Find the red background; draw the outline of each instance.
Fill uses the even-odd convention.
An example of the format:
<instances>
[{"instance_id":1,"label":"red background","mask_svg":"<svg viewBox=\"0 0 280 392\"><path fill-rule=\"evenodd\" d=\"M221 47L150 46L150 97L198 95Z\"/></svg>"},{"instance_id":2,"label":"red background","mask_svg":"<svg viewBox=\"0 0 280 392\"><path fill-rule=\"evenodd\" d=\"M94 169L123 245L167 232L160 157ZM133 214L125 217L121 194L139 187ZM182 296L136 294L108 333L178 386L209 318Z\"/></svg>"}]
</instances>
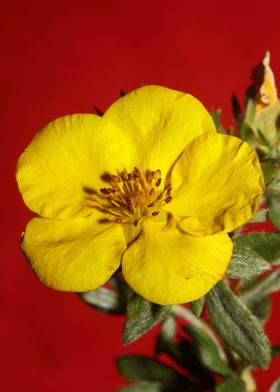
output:
<instances>
[{"instance_id":1,"label":"red background","mask_svg":"<svg viewBox=\"0 0 280 392\"><path fill-rule=\"evenodd\" d=\"M17 190L14 178L16 160L36 132L49 121L67 113L92 112L92 104L104 109L117 98L121 87L127 90L137 87L141 83L163 85L195 94L208 108L224 107L223 121L228 127L232 122L230 101L233 91L241 96L249 81L250 70L262 57L267 48L271 51L273 70L280 81L279 19L280 11L279 1L236 1L229 3L225 1L164 1L86 0L72 1L2 1L0 14L1 46L1 132L2 148L1 179L3 184L1 194L1 310L2 316L0 326L1 347L0 382L2 391L93 391L110 392L124 383L114 367L113 358L125 352L137 352L152 353L154 330L137 343L126 348L121 345L122 318L105 316L90 309L73 294L55 292L41 285L32 273L19 250L20 235L31 215L25 207ZM279 363L276 359L268 372L258 371L259 390L265 392L279 373ZM272 343L280 343L278 334L279 312L277 306L280 296L274 295L272 321L266 327Z\"/></svg>"}]
</instances>

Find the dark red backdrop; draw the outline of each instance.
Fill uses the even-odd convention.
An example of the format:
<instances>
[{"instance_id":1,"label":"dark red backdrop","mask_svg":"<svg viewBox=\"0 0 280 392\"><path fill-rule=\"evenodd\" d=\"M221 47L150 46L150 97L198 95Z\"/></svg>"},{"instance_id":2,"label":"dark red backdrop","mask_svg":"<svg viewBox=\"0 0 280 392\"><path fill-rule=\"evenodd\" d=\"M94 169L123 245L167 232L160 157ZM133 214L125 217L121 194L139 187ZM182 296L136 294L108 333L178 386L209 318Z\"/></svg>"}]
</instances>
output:
<instances>
[{"instance_id":1,"label":"dark red backdrop","mask_svg":"<svg viewBox=\"0 0 280 392\"><path fill-rule=\"evenodd\" d=\"M230 126L232 119L230 104L231 95L234 90L240 96L247 85L250 70L269 48L271 52L273 69L280 82L279 18L280 8L278 0L268 2L239 0L229 3L225 1L171 1L155 0L142 1L106 0L52 1L12 1L1 3L0 20L2 58L0 63L2 152L1 177L3 184L1 194L1 309L2 316L0 327L1 347L0 382L2 391L56 392L61 391L93 391L110 392L123 383L113 364L114 357L123 353L136 351L151 353L154 331L135 344L124 349L120 343L123 319L104 316L93 311L81 302L75 295L56 292L42 286L31 272L19 250L19 238L30 215L18 194L14 178L14 169L17 158L39 128L54 118L68 113L91 112L93 103L103 109L116 99L120 88L131 89L143 82L163 85L193 93L209 108L224 107L224 123ZM272 342L279 343L277 306L280 296L274 296L273 322L268 323L267 330ZM268 372L259 372L260 391L265 392L279 371L276 360Z\"/></svg>"}]
</instances>

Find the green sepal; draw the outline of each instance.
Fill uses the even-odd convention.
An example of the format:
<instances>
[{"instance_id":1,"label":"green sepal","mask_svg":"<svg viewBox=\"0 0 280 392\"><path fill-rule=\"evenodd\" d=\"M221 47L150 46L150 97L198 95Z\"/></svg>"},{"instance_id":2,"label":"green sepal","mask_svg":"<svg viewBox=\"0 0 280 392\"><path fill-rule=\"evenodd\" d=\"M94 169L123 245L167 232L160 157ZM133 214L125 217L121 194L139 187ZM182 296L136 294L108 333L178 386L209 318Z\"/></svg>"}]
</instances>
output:
<instances>
[{"instance_id":1,"label":"green sepal","mask_svg":"<svg viewBox=\"0 0 280 392\"><path fill-rule=\"evenodd\" d=\"M280 262L280 233L251 233L245 235L239 236L232 239L235 245L239 247L248 248L252 251L255 252L265 260L271 264L276 264Z\"/></svg>"},{"instance_id":2,"label":"green sepal","mask_svg":"<svg viewBox=\"0 0 280 392\"><path fill-rule=\"evenodd\" d=\"M233 278L237 278L252 279L261 273L270 269L270 264L268 263L260 256L255 252L249 248L241 246L234 244L233 252L229 266L227 272L227 276Z\"/></svg>"},{"instance_id":3,"label":"green sepal","mask_svg":"<svg viewBox=\"0 0 280 392\"><path fill-rule=\"evenodd\" d=\"M216 128L219 133L224 133L224 129L221 122L221 116L222 110L220 107L219 109L211 111L210 110L210 114L213 120L214 124Z\"/></svg>"},{"instance_id":4,"label":"green sepal","mask_svg":"<svg viewBox=\"0 0 280 392\"><path fill-rule=\"evenodd\" d=\"M205 300L204 296L196 300L189 303L191 309L195 316L199 318L203 310L204 305L205 301Z\"/></svg>"},{"instance_id":5,"label":"green sepal","mask_svg":"<svg viewBox=\"0 0 280 392\"><path fill-rule=\"evenodd\" d=\"M278 378L271 386L269 392L280 392L280 378Z\"/></svg>"},{"instance_id":6,"label":"green sepal","mask_svg":"<svg viewBox=\"0 0 280 392\"><path fill-rule=\"evenodd\" d=\"M221 280L207 295L209 314L213 325L219 334L225 341L228 346L247 362L258 368L268 368L270 361L270 349L268 340L259 321L233 293L225 283Z\"/></svg>"},{"instance_id":7,"label":"green sepal","mask_svg":"<svg viewBox=\"0 0 280 392\"><path fill-rule=\"evenodd\" d=\"M271 160L268 160L261 162L261 166L265 182L266 186L267 186L273 183L273 182L276 178L278 170L276 166L275 167L275 162Z\"/></svg>"},{"instance_id":8,"label":"green sepal","mask_svg":"<svg viewBox=\"0 0 280 392\"><path fill-rule=\"evenodd\" d=\"M214 372L226 376L232 374L231 370L220 357L219 349L213 340L205 333L200 329L190 325L188 326L183 326L183 330L190 336L194 345L194 349L196 352L201 364L203 364L205 367Z\"/></svg>"},{"instance_id":9,"label":"green sepal","mask_svg":"<svg viewBox=\"0 0 280 392\"><path fill-rule=\"evenodd\" d=\"M238 378L235 378L231 377L233 378L228 378L216 384L215 391L216 392L246 392L246 387L244 381Z\"/></svg>"},{"instance_id":10,"label":"green sepal","mask_svg":"<svg viewBox=\"0 0 280 392\"><path fill-rule=\"evenodd\" d=\"M152 328L161 321L166 318L171 309L171 306L164 306L158 305L146 300L137 294L135 292L132 296L128 304L127 309L127 318L124 329L123 334L123 343L128 344L136 340Z\"/></svg>"},{"instance_id":11,"label":"green sepal","mask_svg":"<svg viewBox=\"0 0 280 392\"><path fill-rule=\"evenodd\" d=\"M124 377L130 381L154 381L162 383L169 385L192 384L188 379L174 369L163 363L155 359L141 355L133 355L131 354L120 357L119 356L116 360L117 367L119 371Z\"/></svg>"}]
</instances>

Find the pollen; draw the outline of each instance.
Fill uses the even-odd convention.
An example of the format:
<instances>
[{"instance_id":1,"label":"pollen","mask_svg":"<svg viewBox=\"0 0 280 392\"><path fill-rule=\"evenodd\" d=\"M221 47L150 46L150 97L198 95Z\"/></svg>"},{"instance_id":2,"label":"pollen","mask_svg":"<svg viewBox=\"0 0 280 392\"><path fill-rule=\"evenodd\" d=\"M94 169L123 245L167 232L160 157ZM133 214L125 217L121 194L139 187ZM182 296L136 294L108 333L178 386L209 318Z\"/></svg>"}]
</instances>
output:
<instances>
[{"instance_id":1,"label":"pollen","mask_svg":"<svg viewBox=\"0 0 280 392\"><path fill-rule=\"evenodd\" d=\"M132 172L122 171L117 174L112 175L109 182L111 186L100 189L102 197L102 206L107 212L115 217L116 221L120 223L131 222L136 226L143 217L155 217L160 214L160 210L164 204L171 202L172 198L171 193L171 186L169 183L162 186L162 181L160 168L154 171L146 171L143 175L137 167L135 167Z\"/></svg>"}]
</instances>

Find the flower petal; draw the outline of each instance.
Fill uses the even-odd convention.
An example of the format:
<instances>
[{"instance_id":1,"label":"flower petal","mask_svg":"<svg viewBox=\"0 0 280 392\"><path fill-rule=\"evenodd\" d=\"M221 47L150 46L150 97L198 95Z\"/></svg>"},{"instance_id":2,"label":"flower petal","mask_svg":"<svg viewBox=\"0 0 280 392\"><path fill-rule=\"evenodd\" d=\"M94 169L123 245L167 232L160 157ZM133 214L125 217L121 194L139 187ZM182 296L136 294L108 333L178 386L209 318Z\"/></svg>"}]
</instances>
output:
<instances>
[{"instance_id":1,"label":"flower petal","mask_svg":"<svg viewBox=\"0 0 280 392\"><path fill-rule=\"evenodd\" d=\"M125 279L134 290L146 299L159 304L174 304L192 301L204 295L223 277L231 257L232 249L232 243L227 234L221 234L200 238L192 237L174 230L162 231L162 224L148 221L144 223L142 232L138 239L124 252L122 260L122 268Z\"/></svg>"},{"instance_id":2,"label":"flower petal","mask_svg":"<svg viewBox=\"0 0 280 392\"><path fill-rule=\"evenodd\" d=\"M129 141L117 127L109 122L95 115L87 114L77 114L60 118L50 123L38 133L19 159L17 167L17 180L25 202L30 209L42 216L50 218L65 218L77 216L86 216L92 213L93 198L100 188L106 186L106 182L101 179L102 175L106 177L106 173L114 174L119 170L123 170L128 165L129 169L133 168L133 145L129 145Z\"/></svg>"},{"instance_id":3,"label":"flower petal","mask_svg":"<svg viewBox=\"0 0 280 392\"><path fill-rule=\"evenodd\" d=\"M122 97L117 101L105 112L104 117L108 119L122 129L126 136L130 138L135 145L138 152L139 164L142 170L152 170L161 169L162 173L166 174L172 165L184 149L192 140L200 135L210 132L216 132L214 124L211 117L204 107L197 99L190 95L163 87L157 86L144 86L132 91Z\"/></svg>"},{"instance_id":4,"label":"flower petal","mask_svg":"<svg viewBox=\"0 0 280 392\"><path fill-rule=\"evenodd\" d=\"M228 232L240 226L249 220L258 207L264 188L264 182L262 172L256 152L245 142L235 137L218 134L207 134L196 139L188 147L176 163L171 177L172 189L174 190L172 202L166 206L167 211L184 218L180 223L180 227L188 233L198 236L209 235L220 232Z\"/></svg>"},{"instance_id":5,"label":"flower petal","mask_svg":"<svg viewBox=\"0 0 280 392\"><path fill-rule=\"evenodd\" d=\"M69 219L64 221L52 219L38 218L32 219L28 224L22 242L22 249L30 263L32 268L38 276L41 281L48 286L58 290L79 292L94 289L104 284L112 275L120 265L121 255L126 247L121 226L116 224L102 223L90 217L88 218L81 218Z\"/></svg>"}]
</instances>

